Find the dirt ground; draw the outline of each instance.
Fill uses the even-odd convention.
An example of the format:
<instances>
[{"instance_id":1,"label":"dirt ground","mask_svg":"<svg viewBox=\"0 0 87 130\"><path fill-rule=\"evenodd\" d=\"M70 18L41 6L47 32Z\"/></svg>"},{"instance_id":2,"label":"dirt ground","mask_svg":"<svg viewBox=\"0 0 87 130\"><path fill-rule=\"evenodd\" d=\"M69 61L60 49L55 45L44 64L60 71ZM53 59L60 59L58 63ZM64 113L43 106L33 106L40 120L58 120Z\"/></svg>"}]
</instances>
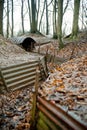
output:
<instances>
[{"instance_id":1,"label":"dirt ground","mask_svg":"<svg viewBox=\"0 0 87 130\"><path fill-rule=\"evenodd\" d=\"M55 40L43 37L44 36L32 35L34 34L30 35L30 36L38 40L36 40L39 45L38 44L35 48L34 52L38 52L42 54L46 54L50 55L50 61L52 61L52 57L57 60L62 62L67 61L73 58L81 57L83 54L87 54L87 32L85 33L80 33L80 34L77 40L76 41L72 41L65 38L63 41L65 45L65 47L61 50L59 50L58 40ZM34 53L36 54L29 52L27 52L23 49L16 45L11 43L11 41L6 39L1 36L0 37L0 66L7 66L13 64L19 63L27 61L29 61L39 59L37 58L41 56L39 55L37 54L39 53Z\"/></svg>"},{"instance_id":2,"label":"dirt ground","mask_svg":"<svg viewBox=\"0 0 87 130\"><path fill-rule=\"evenodd\" d=\"M38 54L34 53L36 54L30 52L26 52L25 50L18 46L12 43L8 40L4 38L1 36L0 37L0 66L7 66L15 64L17 64L29 61L38 60L39 57L42 58L42 56Z\"/></svg>"},{"instance_id":3,"label":"dirt ground","mask_svg":"<svg viewBox=\"0 0 87 130\"><path fill-rule=\"evenodd\" d=\"M48 55L51 54L49 55L54 56L52 57L58 60L56 61L60 61L62 62L67 61L73 58L77 58L82 56L83 54L87 54L87 32L83 33L80 33L77 40L71 40L68 38L64 38L63 40L65 47L63 49L59 50L58 40L54 40L52 39L50 43L42 45L42 46L36 48L36 51L40 50L39 51L39 52L45 54L47 53Z\"/></svg>"},{"instance_id":4,"label":"dirt ground","mask_svg":"<svg viewBox=\"0 0 87 130\"><path fill-rule=\"evenodd\" d=\"M56 40L51 39L51 42L40 46L41 47L37 46L36 47L35 51L38 52L46 54L46 53L51 55L50 59L51 63L48 63L49 76L48 77L45 81L41 82L38 93L43 97L44 97L48 100L52 101L54 104L62 106L62 107L65 111L85 125L87 126L87 33L81 33L76 41L72 41L65 39L64 38L65 47L61 50L58 49L58 41ZM2 94L0 94L0 130L29 130L30 126L30 121L31 117L30 113L32 106L32 93L30 89L34 87L35 86L31 86L31 87L18 90L14 92ZM7 66L11 64L15 64L27 61L28 60L36 60L38 54L34 53L27 52L19 47L13 44L7 40L0 36L0 65L3 66ZM56 57L58 61L61 61L61 64L55 64L54 59L56 59Z\"/></svg>"}]
</instances>

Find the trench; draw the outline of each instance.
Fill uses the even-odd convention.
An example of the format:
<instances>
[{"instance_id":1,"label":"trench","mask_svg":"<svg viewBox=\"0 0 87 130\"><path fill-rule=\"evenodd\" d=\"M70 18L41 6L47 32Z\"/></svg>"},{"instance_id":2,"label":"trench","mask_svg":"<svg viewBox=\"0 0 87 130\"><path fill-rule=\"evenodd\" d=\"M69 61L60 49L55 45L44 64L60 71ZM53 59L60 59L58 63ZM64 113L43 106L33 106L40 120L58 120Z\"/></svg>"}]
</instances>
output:
<instances>
[{"instance_id":1,"label":"trench","mask_svg":"<svg viewBox=\"0 0 87 130\"><path fill-rule=\"evenodd\" d=\"M33 39L29 37L28 37L24 39L21 44L23 49L25 49L27 51L32 51L35 47L35 43L37 42Z\"/></svg>"}]
</instances>

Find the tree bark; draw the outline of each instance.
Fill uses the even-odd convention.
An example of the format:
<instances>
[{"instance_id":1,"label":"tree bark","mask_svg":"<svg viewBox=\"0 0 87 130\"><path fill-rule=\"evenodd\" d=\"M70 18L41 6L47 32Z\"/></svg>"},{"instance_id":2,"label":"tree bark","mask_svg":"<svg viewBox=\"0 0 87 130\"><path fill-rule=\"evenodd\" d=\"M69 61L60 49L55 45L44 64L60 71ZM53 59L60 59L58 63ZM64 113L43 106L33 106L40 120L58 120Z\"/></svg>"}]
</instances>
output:
<instances>
[{"instance_id":1,"label":"tree bark","mask_svg":"<svg viewBox=\"0 0 87 130\"><path fill-rule=\"evenodd\" d=\"M9 0L7 0L7 39L9 36Z\"/></svg>"},{"instance_id":2,"label":"tree bark","mask_svg":"<svg viewBox=\"0 0 87 130\"><path fill-rule=\"evenodd\" d=\"M24 3L24 0L20 1L22 2L21 10L21 14L22 26L22 32L24 35L24 18L23 14L24 6L23 7Z\"/></svg>"},{"instance_id":3,"label":"tree bark","mask_svg":"<svg viewBox=\"0 0 87 130\"><path fill-rule=\"evenodd\" d=\"M46 35L50 34L49 33L49 25L48 22L49 24L48 19L48 9L47 0L45 0L46 6Z\"/></svg>"},{"instance_id":4,"label":"tree bark","mask_svg":"<svg viewBox=\"0 0 87 130\"><path fill-rule=\"evenodd\" d=\"M76 38L78 33L78 25L79 15L80 1L81 0L74 0L74 11L73 20L72 33L71 38Z\"/></svg>"},{"instance_id":5,"label":"tree bark","mask_svg":"<svg viewBox=\"0 0 87 130\"><path fill-rule=\"evenodd\" d=\"M39 24L39 30L40 32L41 24L42 20L45 8L45 0L44 1L43 10L41 16Z\"/></svg>"},{"instance_id":6,"label":"tree bark","mask_svg":"<svg viewBox=\"0 0 87 130\"><path fill-rule=\"evenodd\" d=\"M11 36L13 36L14 24L13 11L14 13L13 4L13 0L11 1L12 3L12 25Z\"/></svg>"},{"instance_id":7,"label":"tree bark","mask_svg":"<svg viewBox=\"0 0 87 130\"><path fill-rule=\"evenodd\" d=\"M31 12L29 0L27 0L28 2L28 4L29 14L30 26L31 28Z\"/></svg>"},{"instance_id":8,"label":"tree bark","mask_svg":"<svg viewBox=\"0 0 87 130\"><path fill-rule=\"evenodd\" d=\"M63 0L58 0L58 37L59 47L60 49L64 47L64 45L62 39L62 27L63 13Z\"/></svg>"},{"instance_id":9,"label":"tree bark","mask_svg":"<svg viewBox=\"0 0 87 130\"><path fill-rule=\"evenodd\" d=\"M53 38L56 38L54 39L58 38L57 29L57 15L56 17L57 9L56 8L57 4L57 0L54 0L53 11Z\"/></svg>"},{"instance_id":10,"label":"tree bark","mask_svg":"<svg viewBox=\"0 0 87 130\"><path fill-rule=\"evenodd\" d=\"M37 25L36 12L36 0L31 0L31 33L36 33L37 31Z\"/></svg>"},{"instance_id":11,"label":"tree bark","mask_svg":"<svg viewBox=\"0 0 87 130\"><path fill-rule=\"evenodd\" d=\"M38 29L38 19L40 8L40 0L37 1L39 2L36 1L37 4L38 2L37 6L37 10L36 13L37 11L36 17L37 21L36 19L36 25Z\"/></svg>"},{"instance_id":12,"label":"tree bark","mask_svg":"<svg viewBox=\"0 0 87 130\"><path fill-rule=\"evenodd\" d=\"M3 35L3 10L4 4L4 0L0 0L0 34Z\"/></svg>"}]
</instances>

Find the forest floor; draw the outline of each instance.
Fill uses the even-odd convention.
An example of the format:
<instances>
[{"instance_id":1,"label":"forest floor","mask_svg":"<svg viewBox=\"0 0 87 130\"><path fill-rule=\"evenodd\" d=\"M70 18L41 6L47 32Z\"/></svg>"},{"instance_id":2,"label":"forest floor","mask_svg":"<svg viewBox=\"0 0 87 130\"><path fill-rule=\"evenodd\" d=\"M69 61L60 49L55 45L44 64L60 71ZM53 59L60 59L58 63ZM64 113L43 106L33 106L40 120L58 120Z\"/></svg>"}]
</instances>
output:
<instances>
[{"instance_id":1,"label":"forest floor","mask_svg":"<svg viewBox=\"0 0 87 130\"><path fill-rule=\"evenodd\" d=\"M39 85L39 89L38 92L42 97L46 97L47 100L51 100L54 104L62 106L65 111L87 126L87 32L85 33L80 33L79 38L75 41L71 41L66 39L64 40L65 46L62 50L58 50L58 44L57 40L50 39L52 41L48 44L43 45L39 47L36 47L36 51L38 51L45 54L50 54L50 59L48 60L52 62L48 64L49 75L48 78ZM31 88L23 88L25 89L17 90L14 92L2 94L0 94L0 130L28 130L30 127L30 120L31 118L30 113L32 106L32 93L30 89ZM20 58L16 60L18 63L18 60L22 61L22 53L26 55L30 55L29 54L20 48L16 49L16 45L15 47L15 51L12 59L8 58L8 62L4 63L5 65L9 64L10 60L15 59L16 55L20 56L18 57ZM5 52L4 54L1 48L2 55L1 53L2 60L3 58L4 57L10 57L11 52L11 48L8 52L10 53ZM5 39L1 38L0 43ZM4 61L3 59L2 62L0 62L2 66ZM26 60L25 55L24 60L25 61ZM32 54L31 56L30 60L31 58L32 60ZM5 50L6 52L5 47L3 50ZM31 86L32 88L35 86ZM33 57L34 59L34 54ZM56 61L57 58L57 63Z\"/></svg>"}]
</instances>

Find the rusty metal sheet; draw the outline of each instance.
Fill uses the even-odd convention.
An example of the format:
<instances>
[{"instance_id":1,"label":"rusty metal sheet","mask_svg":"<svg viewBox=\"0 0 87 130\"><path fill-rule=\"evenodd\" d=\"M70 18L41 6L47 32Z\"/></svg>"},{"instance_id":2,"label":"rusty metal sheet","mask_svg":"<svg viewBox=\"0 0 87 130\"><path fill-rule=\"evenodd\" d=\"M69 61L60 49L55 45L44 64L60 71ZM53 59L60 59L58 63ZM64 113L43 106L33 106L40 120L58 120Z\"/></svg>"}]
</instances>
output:
<instances>
[{"instance_id":1,"label":"rusty metal sheet","mask_svg":"<svg viewBox=\"0 0 87 130\"><path fill-rule=\"evenodd\" d=\"M48 101L43 98L38 97L38 100L39 104L37 105L40 111L41 111L49 118L55 123L59 126L64 130L66 129L69 130L86 130L87 128L87 127L77 120L71 116L61 108L58 106L57 106L51 102Z\"/></svg>"},{"instance_id":2,"label":"rusty metal sheet","mask_svg":"<svg viewBox=\"0 0 87 130\"><path fill-rule=\"evenodd\" d=\"M27 62L20 64L13 65L5 67L1 67L0 73L2 74L2 78L1 78L4 84L5 88L14 90L24 87L28 86L34 83L35 83L36 70L37 66L39 69L39 61L30 61L32 62ZM45 66L45 65L42 67L41 67L39 80L43 78L41 77L45 68L44 68ZM44 59L45 58L41 59L44 60ZM45 61L40 61L43 62Z\"/></svg>"},{"instance_id":3,"label":"rusty metal sheet","mask_svg":"<svg viewBox=\"0 0 87 130\"><path fill-rule=\"evenodd\" d=\"M37 44L35 45L40 45L38 44L42 45L46 43L48 43L52 40L49 39L51 38L43 37L38 36L40 37L30 36L20 36L16 37L11 37L9 40L13 43L18 44L16 45L21 45L19 44L24 42L23 41L27 38L32 38Z\"/></svg>"}]
</instances>

